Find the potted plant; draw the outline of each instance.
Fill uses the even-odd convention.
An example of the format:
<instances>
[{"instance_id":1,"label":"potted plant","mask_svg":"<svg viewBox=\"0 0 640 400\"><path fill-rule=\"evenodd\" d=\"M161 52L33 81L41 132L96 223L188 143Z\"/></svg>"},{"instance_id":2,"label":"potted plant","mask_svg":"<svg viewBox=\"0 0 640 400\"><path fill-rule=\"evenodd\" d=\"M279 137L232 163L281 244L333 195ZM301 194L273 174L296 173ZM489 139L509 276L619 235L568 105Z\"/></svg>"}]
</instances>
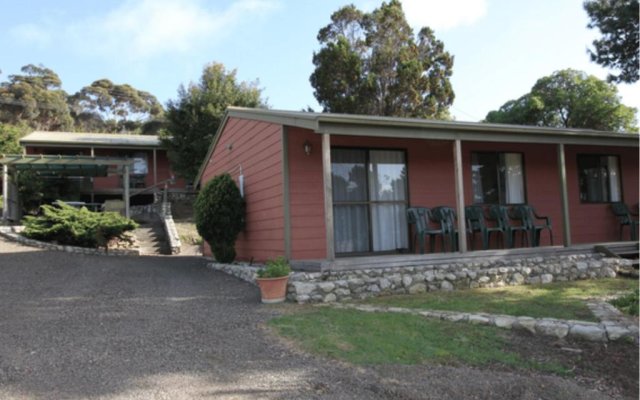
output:
<instances>
[{"instance_id":1,"label":"potted plant","mask_svg":"<svg viewBox=\"0 0 640 400\"><path fill-rule=\"evenodd\" d=\"M286 292L289 275L291 273L291 269L287 261L283 257L279 257L274 260L267 261L266 266L258 270L256 281L261 291L262 303L277 303L284 302L286 296Z\"/></svg>"}]
</instances>

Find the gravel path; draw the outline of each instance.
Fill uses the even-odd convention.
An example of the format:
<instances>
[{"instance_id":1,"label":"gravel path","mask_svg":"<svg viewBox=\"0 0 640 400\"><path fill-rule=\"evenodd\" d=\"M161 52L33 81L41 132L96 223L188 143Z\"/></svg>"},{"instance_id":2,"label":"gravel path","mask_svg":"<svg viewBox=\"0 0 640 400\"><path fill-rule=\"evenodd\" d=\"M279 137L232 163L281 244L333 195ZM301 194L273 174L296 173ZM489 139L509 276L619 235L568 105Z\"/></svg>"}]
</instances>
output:
<instances>
[{"instance_id":1,"label":"gravel path","mask_svg":"<svg viewBox=\"0 0 640 400\"><path fill-rule=\"evenodd\" d=\"M607 398L600 394L580 388L573 382L554 377L517 375L512 373L448 367L393 367L357 368L303 354L271 336L262 325L279 309L260 305L258 289L233 278L206 269L204 259L195 257L102 257L42 251L11 244L0 237L0 399L360 399L434 399L445 398L468 399L526 399Z\"/></svg>"}]
</instances>

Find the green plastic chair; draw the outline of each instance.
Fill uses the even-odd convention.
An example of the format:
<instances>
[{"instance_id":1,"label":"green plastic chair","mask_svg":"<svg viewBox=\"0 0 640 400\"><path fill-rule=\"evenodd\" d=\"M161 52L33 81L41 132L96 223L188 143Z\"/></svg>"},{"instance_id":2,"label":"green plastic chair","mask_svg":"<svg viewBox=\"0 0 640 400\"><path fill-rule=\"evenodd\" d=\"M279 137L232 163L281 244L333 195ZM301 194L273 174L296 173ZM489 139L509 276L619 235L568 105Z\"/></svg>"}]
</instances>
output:
<instances>
[{"instance_id":1,"label":"green plastic chair","mask_svg":"<svg viewBox=\"0 0 640 400\"><path fill-rule=\"evenodd\" d=\"M528 239L526 234L528 229L522 225L514 225L510 223L511 219L509 215L508 207L501 205L491 205L489 209L489 219L495 221L496 227L503 232L503 247L509 248L513 248L515 241L515 234L520 231L521 235L521 242L524 246L524 241Z\"/></svg>"},{"instance_id":2,"label":"green plastic chair","mask_svg":"<svg viewBox=\"0 0 640 400\"><path fill-rule=\"evenodd\" d=\"M457 251L457 239L458 231L456 227L457 214L453 208L446 206L439 206L431 209L431 217L434 222L439 223L441 228L443 241L443 250L447 248L446 242L448 241L448 247L453 252Z\"/></svg>"},{"instance_id":3,"label":"green plastic chair","mask_svg":"<svg viewBox=\"0 0 640 400\"><path fill-rule=\"evenodd\" d=\"M500 232L503 236L503 243L505 231L498 226L492 227L487 226L485 219L485 212L483 207L477 205L465 206L465 216L467 224L467 229L472 237L470 243L472 251L473 250L475 239L475 233L480 233L482 241L482 246L484 250L488 249L492 232L497 232L496 233Z\"/></svg>"},{"instance_id":4,"label":"green plastic chair","mask_svg":"<svg viewBox=\"0 0 640 400\"><path fill-rule=\"evenodd\" d=\"M534 208L528 205L514 205L511 211L512 218L516 219L521 221L521 225L525 227L529 235L533 247L539 247L541 232L546 229L549 233L551 245L553 245L553 235L550 217L544 216L540 216L536 213ZM544 220L544 223L535 223L540 220Z\"/></svg>"},{"instance_id":5,"label":"green plastic chair","mask_svg":"<svg viewBox=\"0 0 640 400\"><path fill-rule=\"evenodd\" d=\"M435 247L435 240L438 235L443 235L443 230L441 229L434 228L430 225L431 215L431 211L425 207L411 207L407 209L407 215L409 224L414 225L413 246L415 248L417 239L419 242L419 246L420 254L424 254L424 249L425 239L429 237L430 251L434 253Z\"/></svg>"},{"instance_id":6,"label":"green plastic chair","mask_svg":"<svg viewBox=\"0 0 640 400\"><path fill-rule=\"evenodd\" d=\"M630 239L633 241L638 241L638 229L639 223L638 219L633 218L632 215L638 215L632 213L629 209L626 204L620 202L616 202L611 204L611 208L614 214L617 218L619 222L620 226L619 232L620 240L623 240L623 230L625 226L629 226L630 232Z\"/></svg>"}]
</instances>

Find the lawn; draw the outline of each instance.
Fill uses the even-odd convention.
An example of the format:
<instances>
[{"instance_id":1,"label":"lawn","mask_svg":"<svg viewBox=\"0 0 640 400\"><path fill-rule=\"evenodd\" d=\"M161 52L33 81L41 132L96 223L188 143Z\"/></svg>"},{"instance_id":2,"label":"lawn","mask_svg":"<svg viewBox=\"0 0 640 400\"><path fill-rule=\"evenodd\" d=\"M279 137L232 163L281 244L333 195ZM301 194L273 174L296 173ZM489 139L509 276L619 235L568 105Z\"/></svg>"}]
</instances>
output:
<instances>
[{"instance_id":1,"label":"lawn","mask_svg":"<svg viewBox=\"0 0 640 400\"><path fill-rule=\"evenodd\" d=\"M295 341L304 349L311 352L361 365L384 364L404 364L409 365L433 362L444 364L461 363L469 365L480 366L497 363L517 368L533 369L561 374L568 374L568 369L559 363L552 361L539 362L522 356L510 350L509 332L497 328L428 320L417 316L392 313L372 313L326 308L308 308L302 311L272 319L269 323L280 335Z\"/></svg>"},{"instance_id":2,"label":"lawn","mask_svg":"<svg viewBox=\"0 0 640 400\"><path fill-rule=\"evenodd\" d=\"M366 304L411 308L468 312L479 312L544 318L572 319L598 322L586 305L586 300L593 298L605 298L614 297L625 294L637 288L639 284L635 279L613 279L586 280L566 282L558 282L542 285L532 285L514 286L499 288L487 288L446 292L440 291L414 295L402 295L381 297L364 300Z\"/></svg>"}]
</instances>

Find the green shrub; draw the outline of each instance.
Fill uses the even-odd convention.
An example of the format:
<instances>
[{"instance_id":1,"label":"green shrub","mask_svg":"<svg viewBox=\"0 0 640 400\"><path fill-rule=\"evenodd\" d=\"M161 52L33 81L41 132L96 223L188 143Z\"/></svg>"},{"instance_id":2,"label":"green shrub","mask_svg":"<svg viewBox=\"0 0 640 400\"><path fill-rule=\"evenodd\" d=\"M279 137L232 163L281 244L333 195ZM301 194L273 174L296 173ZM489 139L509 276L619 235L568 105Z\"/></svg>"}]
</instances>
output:
<instances>
[{"instance_id":1,"label":"green shrub","mask_svg":"<svg viewBox=\"0 0 640 400\"><path fill-rule=\"evenodd\" d=\"M274 260L270 260L266 262L265 268L260 269L256 272L259 278L275 278L287 276L292 272L290 266L284 257L279 257Z\"/></svg>"},{"instance_id":2,"label":"green shrub","mask_svg":"<svg viewBox=\"0 0 640 400\"><path fill-rule=\"evenodd\" d=\"M25 225L24 236L34 239L66 245L89 247L105 246L110 240L119 236L124 232L135 229L137 225L133 220L123 217L115 212L92 212L83 207L78 209L59 201L56 206L46 205L41 206L42 215L36 216L28 216L24 218Z\"/></svg>"},{"instance_id":3,"label":"green shrub","mask_svg":"<svg viewBox=\"0 0 640 400\"><path fill-rule=\"evenodd\" d=\"M628 294L613 300L611 302L615 307L628 314L638 316L639 314L639 302L640 298L639 289L635 289L634 291Z\"/></svg>"},{"instance_id":4,"label":"green shrub","mask_svg":"<svg viewBox=\"0 0 640 400\"><path fill-rule=\"evenodd\" d=\"M194 215L197 231L210 246L217 261L224 263L231 263L235 258L234 246L238 235L244 228L245 203L237 186L229 174L223 174L215 177L202 188L194 204Z\"/></svg>"}]
</instances>

